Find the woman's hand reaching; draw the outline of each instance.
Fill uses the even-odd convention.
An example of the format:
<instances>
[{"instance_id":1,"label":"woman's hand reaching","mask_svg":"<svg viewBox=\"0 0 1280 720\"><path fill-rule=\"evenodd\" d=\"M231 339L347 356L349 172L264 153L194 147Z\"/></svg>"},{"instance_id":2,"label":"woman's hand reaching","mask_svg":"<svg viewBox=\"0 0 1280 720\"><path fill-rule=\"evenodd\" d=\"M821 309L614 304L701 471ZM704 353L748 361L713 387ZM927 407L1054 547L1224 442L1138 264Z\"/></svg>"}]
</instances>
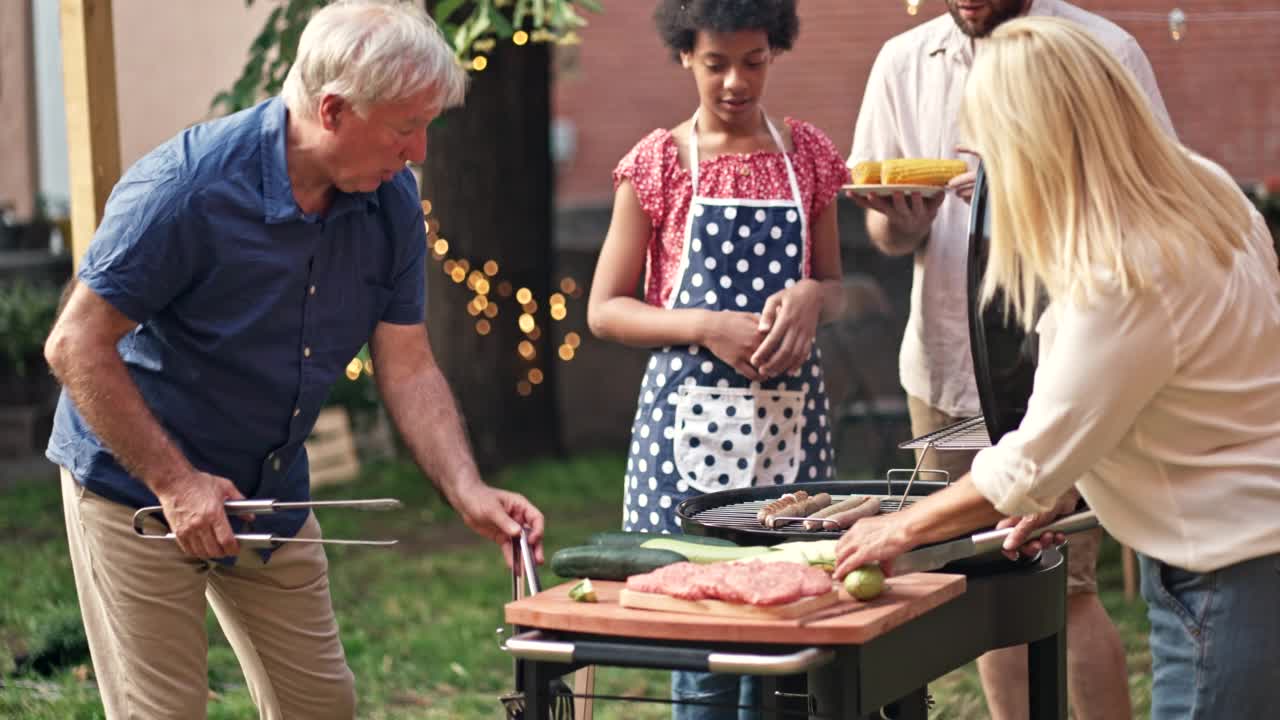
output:
<instances>
[{"instance_id":1,"label":"woman's hand reaching","mask_svg":"<svg viewBox=\"0 0 1280 720\"><path fill-rule=\"evenodd\" d=\"M1006 557L1015 560L1020 556L1035 557L1046 547L1062 544L1065 540L1065 535L1061 533L1036 532L1041 528L1070 513L1076 508L1080 498L1078 492L1072 490L1062 495L1050 510L1032 515L1005 518L996 525L996 529L1014 528L1003 544L1002 552Z\"/></svg>"}]
</instances>

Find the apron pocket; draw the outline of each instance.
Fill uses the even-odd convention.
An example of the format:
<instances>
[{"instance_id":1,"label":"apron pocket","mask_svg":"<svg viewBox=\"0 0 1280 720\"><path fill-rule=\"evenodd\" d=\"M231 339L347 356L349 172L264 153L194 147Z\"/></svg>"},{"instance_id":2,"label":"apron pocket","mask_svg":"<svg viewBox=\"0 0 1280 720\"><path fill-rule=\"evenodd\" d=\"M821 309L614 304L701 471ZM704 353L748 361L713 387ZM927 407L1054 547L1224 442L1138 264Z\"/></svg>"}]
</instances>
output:
<instances>
[{"instance_id":1,"label":"apron pocket","mask_svg":"<svg viewBox=\"0 0 1280 720\"><path fill-rule=\"evenodd\" d=\"M793 482L797 473L804 395L801 391L761 390L684 385L680 387L675 416L674 459L680 478L698 491L709 492L750 487L758 477L761 484Z\"/></svg>"}]
</instances>

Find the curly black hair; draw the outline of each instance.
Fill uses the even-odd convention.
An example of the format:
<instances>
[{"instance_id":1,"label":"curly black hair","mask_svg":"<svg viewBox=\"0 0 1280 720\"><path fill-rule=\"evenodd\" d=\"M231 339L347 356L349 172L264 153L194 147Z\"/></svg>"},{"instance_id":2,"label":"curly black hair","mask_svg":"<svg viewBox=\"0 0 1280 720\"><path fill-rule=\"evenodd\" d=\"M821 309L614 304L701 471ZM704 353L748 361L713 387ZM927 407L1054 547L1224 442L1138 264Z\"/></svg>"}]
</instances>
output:
<instances>
[{"instance_id":1,"label":"curly black hair","mask_svg":"<svg viewBox=\"0 0 1280 720\"><path fill-rule=\"evenodd\" d=\"M679 62L681 52L692 52L699 31L729 32L760 30L767 33L769 45L773 50L790 50L799 31L799 20L796 9L796 0L660 0L654 14L654 20L660 35L671 52L672 58Z\"/></svg>"}]
</instances>

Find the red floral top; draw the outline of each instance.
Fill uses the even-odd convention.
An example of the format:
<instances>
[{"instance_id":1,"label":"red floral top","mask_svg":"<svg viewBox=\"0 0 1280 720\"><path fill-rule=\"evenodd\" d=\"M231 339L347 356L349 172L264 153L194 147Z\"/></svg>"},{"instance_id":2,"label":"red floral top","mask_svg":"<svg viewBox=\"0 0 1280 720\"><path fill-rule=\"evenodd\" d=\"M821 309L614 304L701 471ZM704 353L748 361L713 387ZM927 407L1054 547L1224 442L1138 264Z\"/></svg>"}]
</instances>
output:
<instances>
[{"instance_id":1,"label":"red floral top","mask_svg":"<svg viewBox=\"0 0 1280 720\"><path fill-rule=\"evenodd\" d=\"M622 180L630 180L653 229L649 240L646 267L645 301L654 305L664 305L673 288L683 249L686 220L691 198L691 173L680 164L676 142L668 129L656 129L641 140L620 161L613 174L615 190ZM739 154L727 154L701 160L699 167L699 195L703 197L761 199L791 198L792 194L782 153L774 150ZM827 136L811 124L786 117L791 133L793 151L789 153L810 225L836 196L841 186L849 181L844 159ZM807 237L806 258L812 258L812 239ZM808 260L804 269L806 277L812 271Z\"/></svg>"}]
</instances>

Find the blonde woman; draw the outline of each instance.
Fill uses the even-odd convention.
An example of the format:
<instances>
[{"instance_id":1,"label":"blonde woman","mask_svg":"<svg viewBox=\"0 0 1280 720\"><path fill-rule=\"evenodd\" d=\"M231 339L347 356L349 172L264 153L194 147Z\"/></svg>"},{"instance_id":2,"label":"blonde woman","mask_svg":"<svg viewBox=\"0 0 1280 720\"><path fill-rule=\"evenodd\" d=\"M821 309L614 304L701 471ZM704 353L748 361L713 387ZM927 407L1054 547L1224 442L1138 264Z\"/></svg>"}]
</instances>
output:
<instances>
[{"instance_id":1,"label":"blonde woman","mask_svg":"<svg viewBox=\"0 0 1280 720\"><path fill-rule=\"evenodd\" d=\"M1280 274L1266 226L1222 168L1179 145L1163 132L1131 75L1089 35L1067 21L1028 17L1002 24L978 59L968 82L962 120L970 144L981 153L989 175L992 235L983 297L1003 289L1014 317L1041 335L1040 367L1022 426L976 457L970 476L903 512L861 521L840 540L838 578L868 561L888 565L905 550L995 522L1018 527L1005 546L1013 551L1082 494L1113 536L1142 553L1143 593L1149 606L1153 663L1152 718L1271 717L1280 703L1280 665L1274 661L1280 634L1280 361ZM1061 538L1044 536L1021 548L1028 551ZM1040 287L1049 300L1037 308Z\"/></svg>"}]
</instances>

